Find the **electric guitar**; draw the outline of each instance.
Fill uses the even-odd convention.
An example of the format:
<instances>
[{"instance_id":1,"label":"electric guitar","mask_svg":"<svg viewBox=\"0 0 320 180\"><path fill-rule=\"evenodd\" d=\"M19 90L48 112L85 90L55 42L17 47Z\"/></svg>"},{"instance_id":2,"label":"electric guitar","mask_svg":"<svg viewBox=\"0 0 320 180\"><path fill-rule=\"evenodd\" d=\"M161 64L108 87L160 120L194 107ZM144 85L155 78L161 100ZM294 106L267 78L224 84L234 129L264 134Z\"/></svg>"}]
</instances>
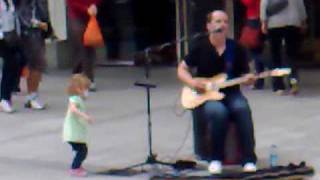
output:
<instances>
[{"instance_id":1,"label":"electric guitar","mask_svg":"<svg viewBox=\"0 0 320 180\"><path fill-rule=\"evenodd\" d=\"M181 97L181 102L183 107L187 109L193 109L199 106L205 102L209 100L221 100L226 96L221 92L219 92L219 90L225 88L241 84L247 81L247 78L243 77L227 80L227 75L223 73L222 73L209 78L200 78L198 79L203 79L206 83L206 87L204 92L203 93L199 93L195 90L187 86L184 86L182 90ZM259 79L265 78L271 76L278 77L288 75L292 72L290 68L278 68L273 70L267 71L265 71L256 75L256 78Z\"/></svg>"}]
</instances>

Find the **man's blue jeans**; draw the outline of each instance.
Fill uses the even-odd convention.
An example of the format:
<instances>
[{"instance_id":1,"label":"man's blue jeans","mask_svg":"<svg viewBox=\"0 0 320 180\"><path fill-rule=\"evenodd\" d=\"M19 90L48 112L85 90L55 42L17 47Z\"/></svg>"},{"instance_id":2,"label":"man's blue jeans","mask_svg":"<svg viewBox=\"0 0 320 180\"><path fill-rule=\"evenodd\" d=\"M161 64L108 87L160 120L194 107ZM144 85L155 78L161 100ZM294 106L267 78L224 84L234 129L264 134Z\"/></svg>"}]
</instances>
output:
<instances>
[{"instance_id":1,"label":"man's blue jeans","mask_svg":"<svg viewBox=\"0 0 320 180\"><path fill-rule=\"evenodd\" d=\"M201 134L202 129L196 126L200 124L205 124L209 126L208 129L211 134L212 146L213 144L211 157L208 158L211 160L216 160L223 161L224 157L224 144L228 127L228 121L232 121L235 123L236 127L238 133L241 146L242 158L243 156L242 162L243 164L249 162L256 162L257 158L254 150L255 148L254 129L252 120L251 111L247 100L240 91L236 91L231 93L226 94L226 97L221 101L208 101L194 110L193 112L193 116L195 123L194 129L195 137L195 141L197 135ZM196 147L198 142L195 142Z\"/></svg>"}]
</instances>

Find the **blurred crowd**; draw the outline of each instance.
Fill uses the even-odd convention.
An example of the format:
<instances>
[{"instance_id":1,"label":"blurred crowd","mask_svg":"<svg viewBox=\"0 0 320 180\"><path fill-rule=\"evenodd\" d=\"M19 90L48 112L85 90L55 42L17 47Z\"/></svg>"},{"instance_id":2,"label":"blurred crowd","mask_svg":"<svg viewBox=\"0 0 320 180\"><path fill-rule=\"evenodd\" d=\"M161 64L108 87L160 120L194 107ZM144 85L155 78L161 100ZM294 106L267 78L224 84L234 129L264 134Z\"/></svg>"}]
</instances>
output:
<instances>
[{"instance_id":1,"label":"blurred crowd","mask_svg":"<svg viewBox=\"0 0 320 180\"><path fill-rule=\"evenodd\" d=\"M96 57L95 47L83 45L83 36L90 18L97 16L100 26L110 28L101 28L102 34L106 44L108 59L119 59L119 24L116 17L115 1L89 0L59 0L55 1L39 0L0 0L0 54L3 60L1 86L1 96L0 107L4 112L11 113L15 111L12 105L12 94L20 91L20 78L23 74L26 79L27 94L25 100L25 107L37 110L45 109L46 104L40 100L39 90L42 74L46 67L46 52L45 39L50 38L66 39L68 34L69 48L73 65L72 74L84 73L90 80L90 90L95 92L96 88L94 73ZM238 0L245 8L245 22L241 29L239 42L246 47L253 61L255 73L260 73L267 69L289 67L293 70L286 83L283 77L274 77L272 81L272 88L275 93L281 95L285 94L288 88L290 94L297 94L299 90L299 81L298 70L294 63L299 56L299 51L307 25L307 18L304 0ZM144 11L137 1L132 1L133 19L137 27L135 31L137 50L142 50L150 45L157 45L172 40L170 35L162 36L158 32L157 24L164 25L170 27L169 22L161 22L160 19L170 19L158 17L159 11ZM262 55L268 42L270 46L270 55L268 63L262 59ZM254 84L253 89L262 89L266 86L264 80L260 79ZM58 8L65 13L55 13ZM168 8L173 4L167 4L162 6ZM170 34L169 27L167 32L161 34ZM146 13L153 16L146 17ZM143 3L148 4L148 0Z\"/></svg>"}]
</instances>

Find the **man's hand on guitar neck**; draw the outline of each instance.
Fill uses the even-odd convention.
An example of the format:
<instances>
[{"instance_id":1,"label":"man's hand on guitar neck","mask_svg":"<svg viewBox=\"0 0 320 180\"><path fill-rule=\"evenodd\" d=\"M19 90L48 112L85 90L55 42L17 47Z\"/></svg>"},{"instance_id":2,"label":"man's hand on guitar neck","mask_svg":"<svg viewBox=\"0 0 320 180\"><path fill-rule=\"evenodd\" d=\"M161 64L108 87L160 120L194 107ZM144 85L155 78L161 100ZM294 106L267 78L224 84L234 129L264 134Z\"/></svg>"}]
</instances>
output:
<instances>
[{"instance_id":1,"label":"man's hand on guitar neck","mask_svg":"<svg viewBox=\"0 0 320 180\"><path fill-rule=\"evenodd\" d=\"M243 76L246 80L247 81L242 84L246 85L253 85L257 79L257 78L254 74L250 73L248 74L247 74Z\"/></svg>"},{"instance_id":2,"label":"man's hand on guitar neck","mask_svg":"<svg viewBox=\"0 0 320 180\"><path fill-rule=\"evenodd\" d=\"M206 91L207 83L208 82L203 79L197 78L193 78L190 85L191 85L191 87L197 91L197 92L202 93Z\"/></svg>"}]
</instances>

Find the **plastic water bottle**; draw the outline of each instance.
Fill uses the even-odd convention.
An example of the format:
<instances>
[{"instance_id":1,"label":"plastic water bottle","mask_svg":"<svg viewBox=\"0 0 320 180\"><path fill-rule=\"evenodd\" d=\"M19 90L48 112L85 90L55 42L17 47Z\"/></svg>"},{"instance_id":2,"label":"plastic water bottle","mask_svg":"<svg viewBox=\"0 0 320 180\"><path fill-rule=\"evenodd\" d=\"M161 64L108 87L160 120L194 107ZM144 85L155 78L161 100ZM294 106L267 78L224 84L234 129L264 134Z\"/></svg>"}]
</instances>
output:
<instances>
[{"instance_id":1,"label":"plastic water bottle","mask_svg":"<svg viewBox=\"0 0 320 180\"><path fill-rule=\"evenodd\" d=\"M270 148L269 163L270 167L273 167L277 166L278 162L277 146L273 144L273 146L272 144Z\"/></svg>"}]
</instances>

